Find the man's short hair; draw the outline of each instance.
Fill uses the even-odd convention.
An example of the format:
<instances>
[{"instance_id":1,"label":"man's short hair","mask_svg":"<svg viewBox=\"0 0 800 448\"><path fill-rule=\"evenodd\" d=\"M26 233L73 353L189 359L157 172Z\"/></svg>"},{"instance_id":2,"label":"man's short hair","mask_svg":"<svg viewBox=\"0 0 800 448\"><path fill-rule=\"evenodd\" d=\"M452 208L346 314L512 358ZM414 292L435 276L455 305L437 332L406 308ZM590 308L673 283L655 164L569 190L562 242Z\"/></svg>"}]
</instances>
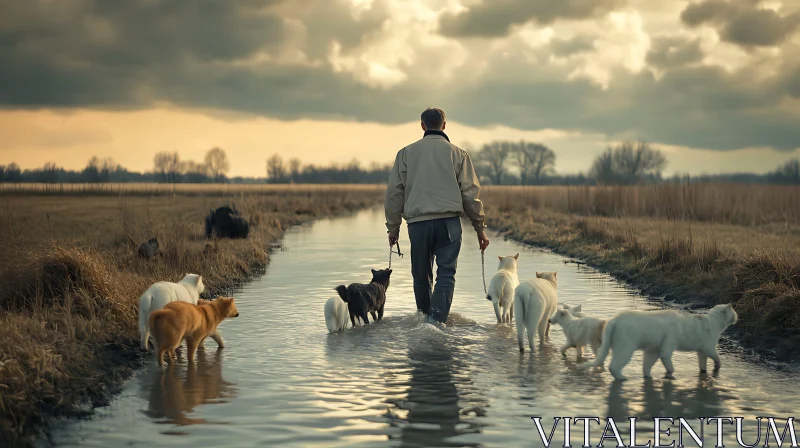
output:
<instances>
[{"instance_id":1,"label":"man's short hair","mask_svg":"<svg viewBox=\"0 0 800 448\"><path fill-rule=\"evenodd\" d=\"M444 111L438 108L427 108L421 115L421 120L427 129L441 129L446 120L446 117Z\"/></svg>"}]
</instances>

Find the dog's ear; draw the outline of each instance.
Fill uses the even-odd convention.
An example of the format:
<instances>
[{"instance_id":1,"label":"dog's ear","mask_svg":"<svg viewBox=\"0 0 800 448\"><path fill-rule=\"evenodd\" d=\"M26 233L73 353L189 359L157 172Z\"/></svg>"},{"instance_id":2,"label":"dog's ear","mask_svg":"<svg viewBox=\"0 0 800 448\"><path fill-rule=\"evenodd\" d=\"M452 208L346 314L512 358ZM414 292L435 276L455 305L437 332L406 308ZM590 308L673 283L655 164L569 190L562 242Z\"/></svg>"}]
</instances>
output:
<instances>
[{"instance_id":1,"label":"dog's ear","mask_svg":"<svg viewBox=\"0 0 800 448\"><path fill-rule=\"evenodd\" d=\"M573 309L578 312L580 312L582 309L582 304L578 304L580 305L575 306Z\"/></svg>"},{"instance_id":2,"label":"dog's ear","mask_svg":"<svg viewBox=\"0 0 800 448\"><path fill-rule=\"evenodd\" d=\"M513 258L516 260L518 260L520 254L518 252Z\"/></svg>"},{"instance_id":3,"label":"dog's ear","mask_svg":"<svg viewBox=\"0 0 800 448\"><path fill-rule=\"evenodd\" d=\"M387 277L389 274L390 276L393 271L392 269L391 269L387 269L386 271L387 273Z\"/></svg>"},{"instance_id":4,"label":"dog's ear","mask_svg":"<svg viewBox=\"0 0 800 448\"><path fill-rule=\"evenodd\" d=\"M502 261L503 259L503 257L502 256L498 256L499 261Z\"/></svg>"},{"instance_id":5,"label":"dog's ear","mask_svg":"<svg viewBox=\"0 0 800 448\"><path fill-rule=\"evenodd\" d=\"M554 271L553 274L553 278L556 279L557 279L557 272Z\"/></svg>"},{"instance_id":6,"label":"dog's ear","mask_svg":"<svg viewBox=\"0 0 800 448\"><path fill-rule=\"evenodd\" d=\"M374 269L371 269L371 271L373 275L377 273L378 272Z\"/></svg>"},{"instance_id":7,"label":"dog's ear","mask_svg":"<svg viewBox=\"0 0 800 448\"><path fill-rule=\"evenodd\" d=\"M539 278L541 278L541 273L537 271L536 273L536 277Z\"/></svg>"}]
</instances>

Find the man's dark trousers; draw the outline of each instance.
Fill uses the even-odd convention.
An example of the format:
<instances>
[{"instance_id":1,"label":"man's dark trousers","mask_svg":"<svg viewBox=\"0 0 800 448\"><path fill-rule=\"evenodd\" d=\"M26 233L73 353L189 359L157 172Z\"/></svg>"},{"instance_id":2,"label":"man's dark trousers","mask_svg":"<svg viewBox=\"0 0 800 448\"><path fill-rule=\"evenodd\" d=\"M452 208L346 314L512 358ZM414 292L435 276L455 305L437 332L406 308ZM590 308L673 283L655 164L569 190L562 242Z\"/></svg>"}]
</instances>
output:
<instances>
[{"instance_id":1,"label":"man's dark trousers","mask_svg":"<svg viewBox=\"0 0 800 448\"><path fill-rule=\"evenodd\" d=\"M450 309L454 292L456 267L462 240L462 229L460 219L456 217L435 219L408 224L409 239L411 246L411 263L415 297L418 309L439 322L444 323L447 319ZM433 272L434 258L437 266L435 287L433 287Z\"/></svg>"}]
</instances>

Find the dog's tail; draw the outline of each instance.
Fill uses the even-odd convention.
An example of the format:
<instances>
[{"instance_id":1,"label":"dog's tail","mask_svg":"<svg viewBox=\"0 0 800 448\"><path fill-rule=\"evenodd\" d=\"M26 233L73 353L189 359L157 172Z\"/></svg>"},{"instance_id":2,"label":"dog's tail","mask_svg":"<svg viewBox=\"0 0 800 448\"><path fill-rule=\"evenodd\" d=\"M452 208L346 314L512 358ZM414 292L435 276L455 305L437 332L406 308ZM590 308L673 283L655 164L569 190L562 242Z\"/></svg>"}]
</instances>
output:
<instances>
[{"instance_id":1,"label":"dog's tail","mask_svg":"<svg viewBox=\"0 0 800 448\"><path fill-rule=\"evenodd\" d=\"M578 367L586 369L595 367L602 366L609 352L616 323L616 322L613 318L606 323L603 331L601 348L600 347L595 360L590 362L579 364Z\"/></svg>"},{"instance_id":2,"label":"dog's tail","mask_svg":"<svg viewBox=\"0 0 800 448\"><path fill-rule=\"evenodd\" d=\"M167 313L167 311L163 309L159 309L161 310L156 310L150 313L147 319L147 326L150 333L147 334L152 333L156 350L158 349L160 338L159 327L158 323L163 315Z\"/></svg>"},{"instance_id":3,"label":"dog's tail","mask_svg":"<svg viewBox=\"0 0 800 448\"><path fill-rule=\"evenodd\" d=\"M343 301L346 303L348 302L347 297L347 289L345 285L340 285L335 288L337 292Z\"/></svg>"},{"instance_id":4,"label":"dog's tail","mask_svg":"<svg viewBox=\"0 0 800 448\"><path fill-rule=\"evenodd\" d=\"M149 293L145 293L140 298L139 319L139 323L141 338L141 343L142 347L146 352L148 349L150 333L148 323L149 312L152 301L152 295Z\"/></svg>"}]
</instances>

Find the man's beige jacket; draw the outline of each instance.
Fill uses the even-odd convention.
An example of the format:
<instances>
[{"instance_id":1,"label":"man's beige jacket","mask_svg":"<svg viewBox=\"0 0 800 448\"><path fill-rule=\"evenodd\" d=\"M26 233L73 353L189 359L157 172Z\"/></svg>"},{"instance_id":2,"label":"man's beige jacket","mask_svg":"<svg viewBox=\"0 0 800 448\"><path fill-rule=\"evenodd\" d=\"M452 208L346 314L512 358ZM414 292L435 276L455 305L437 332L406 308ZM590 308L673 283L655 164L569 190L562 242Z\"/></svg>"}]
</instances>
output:
<instances>
[{"instance_id":1,"label":"man's beige jacket","mask_svg":"<svg viewBox=\"0 0 800 448\"><path fill-rule=\"evenodd\" d=\"M459 216L468 218L476 231L481 232L486 228L483 204L479 198L480 184L470 157L465 151L450 143L443 133L432 134L428 133L423 138L399 151L389 178L385 199L386 225L389 231L399 231L403 217L409 224L427 220Z\"/></svg>"}]
</instances>

